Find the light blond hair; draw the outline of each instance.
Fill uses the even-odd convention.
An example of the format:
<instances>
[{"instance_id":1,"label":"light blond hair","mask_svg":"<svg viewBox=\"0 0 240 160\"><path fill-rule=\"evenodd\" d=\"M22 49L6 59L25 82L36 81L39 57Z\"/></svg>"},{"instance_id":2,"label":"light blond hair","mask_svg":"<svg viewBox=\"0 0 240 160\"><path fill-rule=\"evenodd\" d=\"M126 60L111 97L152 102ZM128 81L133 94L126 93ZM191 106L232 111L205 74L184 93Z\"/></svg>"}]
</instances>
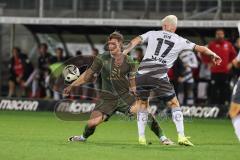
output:
<instances>
[{"instance_id":1,"label":"light blond hair","mask_svg":"<svg viewBox=\"0 0 240 160\"><path fill-rule=\"evenodd\" d=\"M177 27L177 23L178 19L175 15L169 15L165 17L162 19L162 24L169 24Z\"/></svg>"}]
</instances>

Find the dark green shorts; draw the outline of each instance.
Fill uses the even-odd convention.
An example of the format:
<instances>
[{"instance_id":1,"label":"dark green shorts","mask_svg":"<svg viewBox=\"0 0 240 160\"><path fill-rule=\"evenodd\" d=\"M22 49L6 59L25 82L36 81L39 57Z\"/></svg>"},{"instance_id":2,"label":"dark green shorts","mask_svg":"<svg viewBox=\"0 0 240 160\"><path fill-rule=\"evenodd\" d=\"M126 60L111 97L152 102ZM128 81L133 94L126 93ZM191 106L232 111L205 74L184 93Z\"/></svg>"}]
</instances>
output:
<instances>
[{"instance_id":1,"label":"dark green shorts","mask_svg":"<svg viewBox=\"0 0 240 160\"><path fill-rule=\"evenodd\" d=\"M103 93L100 95L100 99L96 104L94 111L99 111L108 116L108 118L110 117L117 111L127 114L129 113L130 108L135 101L136 100L134 96L129 93L125 93L117 96L115 96L109 93Z\"/></svg>"}]
</instances>

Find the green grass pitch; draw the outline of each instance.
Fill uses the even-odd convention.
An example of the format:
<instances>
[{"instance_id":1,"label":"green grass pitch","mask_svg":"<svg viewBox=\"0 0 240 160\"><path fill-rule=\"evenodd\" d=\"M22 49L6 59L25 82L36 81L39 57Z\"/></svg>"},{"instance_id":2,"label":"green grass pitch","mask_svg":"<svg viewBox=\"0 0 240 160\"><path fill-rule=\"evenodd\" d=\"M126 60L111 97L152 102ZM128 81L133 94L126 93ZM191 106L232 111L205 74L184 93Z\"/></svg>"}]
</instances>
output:
<instances>
[{"instance_id":1,"label":"green grass pitch","mask_svg":"<svg viewBox=\"0 0 240 160\"><path fill-rule=\"evenodd\" d=\"M72 135L81 135L85 122L72 122L62 121L56 118L54 114L49 112L24 112L0 111L0 160L58 160L111 160L151 160L155 159L160 160L212 160L225 159L233 160L240 159L240 145L236 140L230 120L197 119L189 120L185 123L186 134L191 136L192 142L196 145L195 147L173 146L166 146L160 145L156 137L150 131L147 127L147 135L148 141L152 141L152 145L144 146L137 145L137 129L135 121L126 121L118 119L118 117L114 117L107 122L98 127L94 135L85 143L70 143L65 140ZM176 134L175 127L171 120L163 120L161 124L167 135L176 142Z\"/></svg>"}]
</instances>

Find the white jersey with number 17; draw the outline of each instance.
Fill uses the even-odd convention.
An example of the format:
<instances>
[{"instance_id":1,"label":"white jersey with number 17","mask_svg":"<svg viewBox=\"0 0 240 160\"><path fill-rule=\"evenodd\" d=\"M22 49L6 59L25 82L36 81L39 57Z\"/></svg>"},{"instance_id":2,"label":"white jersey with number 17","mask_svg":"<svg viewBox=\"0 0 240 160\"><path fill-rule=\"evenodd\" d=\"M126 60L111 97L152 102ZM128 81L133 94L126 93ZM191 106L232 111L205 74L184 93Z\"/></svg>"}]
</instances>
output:
<instances>
[{"instance_id":1,"label":"white jersey with number 17","mask_svg":"<svg viewBox=\"0 0 240 160\"><path fill-rule=\"evenodd\" d=\"M141 35L140 36L143 42L147 42L147 48L143 60L140 64L139 71L137 71L141 74L148 74L152 77L158 78L162 78L167 76L167 72L169 68L171 68L181 52L188 50L193 50L195 46L195 43L193 43L182 37L174 33L165 31L150 31L146 33Z\"/></svg>"}]
</instances>

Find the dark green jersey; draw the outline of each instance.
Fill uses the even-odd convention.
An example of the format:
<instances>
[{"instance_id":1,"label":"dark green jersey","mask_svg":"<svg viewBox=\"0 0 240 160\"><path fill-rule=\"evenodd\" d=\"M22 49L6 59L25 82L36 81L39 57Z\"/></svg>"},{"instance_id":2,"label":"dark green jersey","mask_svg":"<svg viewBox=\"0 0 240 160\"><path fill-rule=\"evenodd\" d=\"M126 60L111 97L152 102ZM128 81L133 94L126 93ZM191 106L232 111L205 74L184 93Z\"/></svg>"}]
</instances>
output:
<instances>
[{"instance_id":1,"label":"dark green jersey","mask_svg":"<svg viewBox=\"0 0 240 160\"><path fill-rule=\"evenodd\" d=\"M129 91L129 82L128 78L131 78L135 76L136 70L136 65L132 59L131 57L127 56L124 57L124 60L121 66L116 66L114 63L114 59L110 54L109 52L104 52L103 54L99 55L95 58L93 63L90 68L91 68L94 73L101 73L102 83L102 89L100 90L110 92L115 95L119 95L125 93Z\"/></svg>"}]
</instances>

